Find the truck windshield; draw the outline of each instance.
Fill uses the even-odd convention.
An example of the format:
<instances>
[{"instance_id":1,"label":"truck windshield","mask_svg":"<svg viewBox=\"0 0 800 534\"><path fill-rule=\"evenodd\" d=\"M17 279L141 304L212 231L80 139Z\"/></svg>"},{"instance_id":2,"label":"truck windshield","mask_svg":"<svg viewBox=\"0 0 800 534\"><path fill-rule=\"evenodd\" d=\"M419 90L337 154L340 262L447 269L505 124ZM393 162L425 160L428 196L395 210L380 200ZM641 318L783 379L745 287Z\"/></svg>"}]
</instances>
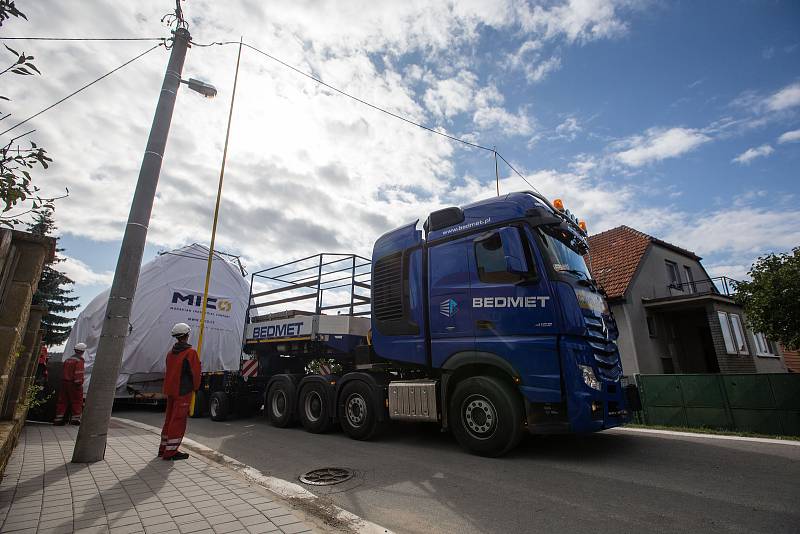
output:
<instances>
[{"instance_id":1,"label":"truck windshield","mask_svg":"<svg viewBox=\"0 0 800 534\"><path fill-rule=\"evenodd\" d=\"M582 255L583 245L574 235L567 231L556 226L546 226L537 228L540 235L545 246L545 254L552 265L554 270L558 272L567 272L584 278L588 280L592 279Z\"/></svg>"}]
</instances>

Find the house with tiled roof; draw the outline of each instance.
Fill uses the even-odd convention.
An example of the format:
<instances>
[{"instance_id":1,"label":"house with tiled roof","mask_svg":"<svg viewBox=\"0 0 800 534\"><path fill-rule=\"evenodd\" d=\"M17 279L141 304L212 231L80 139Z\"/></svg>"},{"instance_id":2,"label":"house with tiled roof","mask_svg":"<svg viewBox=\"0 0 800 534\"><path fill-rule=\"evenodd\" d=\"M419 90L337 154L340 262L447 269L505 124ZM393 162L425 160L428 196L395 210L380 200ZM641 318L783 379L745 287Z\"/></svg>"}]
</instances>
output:
<instances>
[{"instance_id":1,"label":"house with tiled roof","mask_svg":"<svg viewBox=\"0 0 800 534\"><path fill-rule=\"evenodd\" d=\"M589 253L586 258L593 277L605 291L619 330L618 346L626 374L787 372L779 347L761 334L748 329L743 309L734 302L735 281L725 277L710 277L695 253L627 226L620 226L589 237Z\"/></svg>"}]
</instances>

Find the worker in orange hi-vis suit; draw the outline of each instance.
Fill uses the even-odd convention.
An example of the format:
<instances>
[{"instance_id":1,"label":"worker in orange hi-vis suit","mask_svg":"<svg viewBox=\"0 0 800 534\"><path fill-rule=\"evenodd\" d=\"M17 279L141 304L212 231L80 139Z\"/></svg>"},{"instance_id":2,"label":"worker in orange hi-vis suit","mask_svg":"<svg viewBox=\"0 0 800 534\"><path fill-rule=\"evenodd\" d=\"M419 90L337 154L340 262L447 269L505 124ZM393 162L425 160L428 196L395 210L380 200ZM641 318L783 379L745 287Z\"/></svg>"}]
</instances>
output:
<instances>
[{"instance_id":1,"label":"worker in orange hi-vis suit","mask_svg":"<svg viewBox=\"0 0 800 534\"><path fill-rule=\"evenodd\" d=\"M167 397L167 406L158 455L165 460L182 460L188 458L188 454L177 451L180 445L186 429L188 413L192 395L200 387L201 375L201 366L198 354L188 342L190 327L185 323L178 323L172 327L171 335L177 339L175 344L166 357L166 369L163 386L163 392Z\"/></svg>"},{"instance_id":2,"label":"worker in orange hi-vis suit","mask_svg":"<svg viewBox=\"0 0 800 534\"><path fill-rule=\"evenodd\" d=\"M65 360L63 364L62 376L60 389L56 407L56 416L54 420L54 425L63 425L67 408L69 407L71 415L70 423L74 425L80 425L83 403L84 362L83 355L87 347L85 343L77 343L74 348L74 354Z\"/></svg>"}]
</instances>

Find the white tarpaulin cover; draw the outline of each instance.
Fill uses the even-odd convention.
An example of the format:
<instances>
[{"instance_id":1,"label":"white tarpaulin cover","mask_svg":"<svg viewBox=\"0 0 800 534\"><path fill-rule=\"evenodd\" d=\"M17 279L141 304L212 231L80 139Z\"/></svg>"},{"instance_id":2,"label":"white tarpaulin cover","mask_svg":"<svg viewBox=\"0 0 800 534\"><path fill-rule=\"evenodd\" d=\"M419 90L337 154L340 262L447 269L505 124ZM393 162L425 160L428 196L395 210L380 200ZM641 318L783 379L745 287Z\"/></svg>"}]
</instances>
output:
<instances>
[{"instance_id":1,"label":"white tarpaulin cover","mask_svg":"<svg viewBox=\"0 0 800 534\"><path fill-rule=\"evenodd\" d=\"M165 357L174 342L170 335L171 327L178 322L185 322L191 326L190 343L196 346L199 329L202 299L207 265L208 248L194 244L158 256L141 268L130 320L132 329L125 343L123 359L117 383L118 391L138 375L144 379L144 375L163 373L165 369ZM249 285L237 267L220 257L214 256L201 357L203 371L238 370L241 351L242 333L249 294ZM86 342L86 388L90 380L109 293L107 289L93 299L77 318L65 347L65 355L73 354L75 343Z\"/></svg>"}]
</instances>

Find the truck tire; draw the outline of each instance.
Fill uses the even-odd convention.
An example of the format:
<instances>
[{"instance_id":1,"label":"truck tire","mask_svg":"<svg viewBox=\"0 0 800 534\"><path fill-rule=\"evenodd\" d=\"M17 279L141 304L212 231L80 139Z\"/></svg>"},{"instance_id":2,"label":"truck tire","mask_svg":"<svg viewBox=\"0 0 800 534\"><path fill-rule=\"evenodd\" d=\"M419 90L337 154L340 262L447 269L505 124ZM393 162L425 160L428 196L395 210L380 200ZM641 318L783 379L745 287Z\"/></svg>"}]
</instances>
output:
<instances>
[{"instance_id":1,"label":"truck tire","mask_svg":"<svg viewBox=\"0 0 800 534\"><path fill-rule=\"evenodd\" d=\"M472 453L483 456L495 457L503 455L515 447L521 439L523 428L523 412L518 393L508 384L493 376L478 376L465 379L457 384L450 401L449 411L452 431L460 445Z\"/></svg>"},{"instance_id":2,"label":"truck tire","mask_svg":"<svg viewBox=\"0 0 800 534\"><path fill-rule=\"evenodd\" d=\"M299 397L298 404L298 413L301 424L308 432L315 433L325 433L332 427L333 419L327 398L328 394L325 385L318 382L311 382L304 386Z\"/></svg>"},{"instance_id":3,"label":"truck tire","mask_svg":"<svg viewBox=\"0 0 800 534\"><path fill-rule=\"evenodd\" d=\"M376 409L377 404L374 391L370 386L359 380L352 380L345 385L339 398L338 417L343 431L350 437L357 440L368 440L376 436L383 430L384 424L378 420Z\"/></svg>"},{"instance_id":4,"label":"truck tire","mask_svg":"<svg viewBox=\"0 0 800 534\"><path fill-rule=\"evenodd\" d=\"M201 389L195 393L195 397L194 408L191 414L191 418L200 418L205 417L207 409L207 405L208 401L206 392Z\"/></svg>"},{"instance_id":5,"label":"truck tire","mask_svg":"<svg viewBox=\"0 0 800 534\"><path fill-rule=\"evenodd\" d=\"M288 383L281 381L277 381L270 387L265 404L265 413L270 423L275 427L284 428L290 426L293 414L292 409L295 400L293 388L290 388Z\"/></svg>"},{"instance_id":6,"label":"truck tire","mask_svg":"<svg viewBox=\"0 0 800 534\"><path fill-rule=\"evenodd\" d=\"M209 410L210 416L213 421L226 421L230 413L230 401L226 393L218 391L213 393L212 394L209 400Z\"/></svg>"}]
</instances>

